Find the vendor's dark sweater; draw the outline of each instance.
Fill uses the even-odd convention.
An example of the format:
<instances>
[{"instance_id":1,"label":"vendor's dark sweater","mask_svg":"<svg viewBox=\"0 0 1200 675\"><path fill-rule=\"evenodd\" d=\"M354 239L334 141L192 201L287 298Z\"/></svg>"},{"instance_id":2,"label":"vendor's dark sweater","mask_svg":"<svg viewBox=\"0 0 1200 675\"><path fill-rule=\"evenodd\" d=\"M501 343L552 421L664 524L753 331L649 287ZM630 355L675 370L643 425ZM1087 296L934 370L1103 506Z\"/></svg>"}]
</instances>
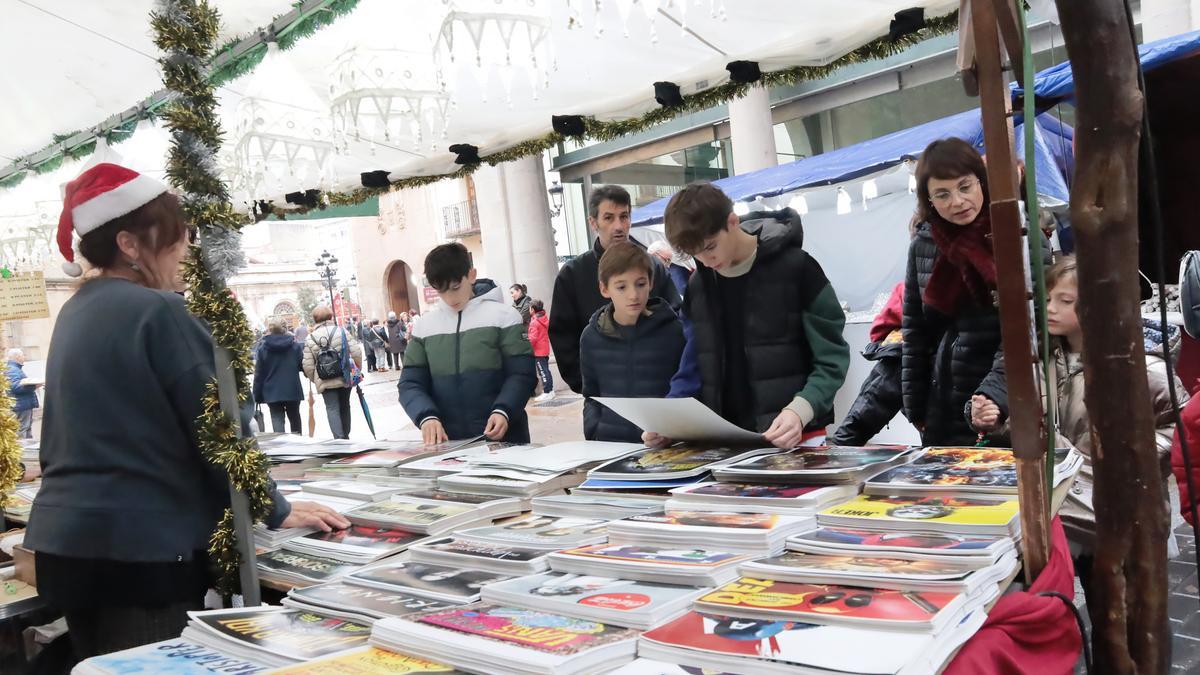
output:
<instances>
[{"instance_id":1,"label":"vendor's dark sweater","mask_svg":"<svg viewBox=\"0 0 1200 675\"><path fill-rule=\"evenodd\" d=\"M46 402L40 451L43 479L31 513L24 544L37 552L78 559L147 563L188 561L208 547L208 540L230 499L227 477L204 460L196 443L196 421L202 409L202 395L215 373L212 340L207 330L186 310L183 298L173 293L148 289L123 279L102 278L86 282L61 309L51 340L46 371ZM278 527L291 508L276 491L275 506L267 525Z\"/></svg>"}]
</instances>

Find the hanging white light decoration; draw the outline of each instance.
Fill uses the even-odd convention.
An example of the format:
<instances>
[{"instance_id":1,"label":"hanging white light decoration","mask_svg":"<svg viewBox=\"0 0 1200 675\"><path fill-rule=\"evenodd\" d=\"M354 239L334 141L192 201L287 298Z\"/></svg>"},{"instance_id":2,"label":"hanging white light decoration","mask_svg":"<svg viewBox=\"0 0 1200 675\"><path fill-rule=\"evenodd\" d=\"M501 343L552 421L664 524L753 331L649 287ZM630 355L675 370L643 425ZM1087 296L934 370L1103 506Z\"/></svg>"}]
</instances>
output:
<instances>
[{"instance_id":1,"label":"hanging white light decoration","mask_svg":"<svg viewBox=\"0 0 1200 675\"><path fill-rule=\"evenodd\" d=\"M339 151L348 152L351 141L405 146L415 150L436 149L439 141L444 140L452 106L448 94L439 86L435 63L428 53L357 46L341 54L333 65L330 88L331 110L336 141Z\"/></svg>"},{"instance_id":2,"label":"hanging white light decoration","mask_svg":"<svg viewBox=\"0 0 1200 675\"><path fill-rule=\"evenodd\" d=\"M512 105L512 87L517 71L523 71L528 79L533 99L537 100L539 91L548 85L550 74L557 68L551 37L550 0L443 0L449 9L439 30L434 48L434 54L439 82L443 91L454 92L457 87L458 72L461 68L472 74L480 89L482 100L487 102L487 91L493 69L498 72L508 105Z\"/></svg>"},{"instance_id":3,"label":"hanging white light decoration","mask_svg":"<svg viewBox=\"0 0 1200 675\"><path fill-rule=\"evenodd\" d=\"M795 210L799 215L806 215L809 211L807 200L803 194L798 194L791 199L788 205L791 209Z\"/></svg>"},{"instance_id":4,"label":"hanging white light decoration","mask_svg":"<svg viewBox=\"0 0 1200 675\"><path fill-rule=\"evenodd\" d=\"M837 187L837 202L836 213L839 215L845 215L851 213L852 207L852 199L847 190L843 187Z\"/></svg>"},{"instance_id":5,"label":"hanging white light decoration","mask_svg":"<svg viewBox=\"0 0 1200 675\"><path fill-rule=\"evenodd\" d=\"M304 84L304 79L291 65L275 43L269 43L267 53L251 76L246 89L248 95L236 104L234 113L232 158L235 171L232 189L243 192L251 198L264 198L269 195L312 188L320 188L337 178L332 175L332 160L335 149L331 119L328 114L328 105Z\"/></svg>"},{"instance_id":6,"label":"hanging white light decoration","mask_svg":"<svg viewBox=\"0 0 1200 675\"><path fill-rule=\"evenodd\" d=\"M864 210L868 209L867 200L876 198L878 195L878 190L877 185L874 179L869 179L862 184L862 202Z\"/></svg>"}]
</instances>

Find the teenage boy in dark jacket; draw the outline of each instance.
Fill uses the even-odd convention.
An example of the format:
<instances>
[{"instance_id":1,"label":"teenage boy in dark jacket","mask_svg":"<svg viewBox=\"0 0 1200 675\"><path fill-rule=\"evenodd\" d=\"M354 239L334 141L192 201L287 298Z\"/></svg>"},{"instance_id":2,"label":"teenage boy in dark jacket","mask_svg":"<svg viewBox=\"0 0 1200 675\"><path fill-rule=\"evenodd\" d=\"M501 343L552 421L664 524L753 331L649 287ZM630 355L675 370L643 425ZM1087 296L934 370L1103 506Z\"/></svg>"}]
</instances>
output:
<instances>
[{"instance_id":1,"label":"teenage boy in dark jacket","mask_svg":"<svg viewBox=\"0 0 1200 675\"><path fill-rule=\"evenodd\" d=\"M845 317L835 293L819 264L802 249L803 235L798 213L790 209L775 213L750 213L740 223L729 198L718 188L706 182L691 183L672 198L664 214L666 234L674 249L693 255L698 267L689 281L683 313L693 326L679 371L672 385L672 396L696 396L709 407L742 428L762 432L767 441L782 449L799 445L807 430L820 431L832 421L834 396L844 382L850 355L843 334ZM647 434L646 443L661 444L666 439Z\"/></svg>"},{"instance_id":2,"label":"teenage boy in dark jacket","mask_svg":"<svg viewBox=\"0 0 1200 675\"><path fill-rule=\"evenodd\" d=\"M424 272L429 284L437 291L440 302L415 323L405 351L402 375L398 385L400 402L409 416L421 430L425 444L478 437L480 433L495 441L528 443L530 439L525 407L534 383L534 364L530 343L523 335L525 323L492 280L478 278L467 249L458 242L436 246L425 259Z\"/></svg>"},{"instance_id":3,"label":"teenage boy in dark jacket","mask_svg":"<svg viewBox=\"0 0 1200 675\"><path fill-rule=\"evenodd\" d=\"M592 399L598 396L663 398L669 391L672 377L677 369L685 342L682 325L676 314L662 298L649 297L653 263L647 252L630 243L617 243L607 250L600 261L598 269L600 292L612 302L598 309L584 330L580 343L583 394L587 398L584 409L584 435L587 440L640 442L642 430Z\"/></svg>"},{"instance_id":4,"label":"teenage boy in dark jacket","mask_svg":"<svg viewBox=\"0 0 1200 675\"><path fill-rule=\"evenodd\" d=\"M629 241L640 247L639 243L630 238L631 197L624 188L614 185L596 187L589 197L589 225L597 232L597 238L592 248L568 262L559 272L555 281L549 327L549 336L560 374L573 392L581 393L582 381L579 362L579 340L591 317L606 301L599 291L598 264L601 257L610 246ZM680 296L674 287L666 270L660 263L655 262L651 282L650 297L662 297L674 310L680 306Z\"/></svg>"}]
</instances>

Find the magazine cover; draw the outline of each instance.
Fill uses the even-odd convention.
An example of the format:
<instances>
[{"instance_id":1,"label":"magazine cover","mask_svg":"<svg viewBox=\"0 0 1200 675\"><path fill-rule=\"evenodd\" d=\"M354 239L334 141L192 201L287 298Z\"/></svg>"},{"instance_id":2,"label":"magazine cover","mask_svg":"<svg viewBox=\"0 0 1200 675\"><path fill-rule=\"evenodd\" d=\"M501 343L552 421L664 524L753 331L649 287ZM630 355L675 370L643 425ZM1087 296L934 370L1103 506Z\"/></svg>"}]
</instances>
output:
<instances>
[{"instance_id":1,"label":"magazine cover","mask_svg":"<svg viewBox=\"0 0 1200 675\"><path fill-rule=\"evenodd\" d=\"M495 545L455 540L444 540L419 547L428 550L487 559L520 562L529 562L545 556L548 552L544 549L540 549L501 545Z\"/></svg>"},{"instance_id":2,"label":"magazine cover","mask_svg":"<svg viewBox=\"0 0 1200 675\"><path fill-rule=\"evenodd\" d=\"M593 621L576 619L546 612L480 603L454 609L406 616L404 619L467 635L480 637L520 646L540 652L564 656L576 654L595 647L636 637L638 632Z\"/></svg>"},{"instance_id":3,"label":"magazine cover","mask_svg":"<svg viewBox=\"0 0 1200 675\"><path fill-rule=\"evenodd\" d=\"M489 583L508 580L511 576L476 570L465 569L428 563L405 562L387 566L359 570L347 578L351 581L357 580L373 582L420 592L428 592L458 598L467 603L477 596L483 586Z\"/></svg>"},{"instance_id":4,"label":"magazine cover","mask_svg":"<svg viewBox=\"0 0 1200 675\"><path fill-rule=\"evenodd\" d=\"M882 557L867 557L848 555L832 555L789 551L779 556L758 560L753 563L755 568L771 566L814 574L835 574L892 577L925 580L958 579L969 573L959 564L952 561L922 560L917 561Z\"/></svg>"},{"instance_id":5,"label":"magazine cover","mask_svg":"<svg viewBox=\"0 0 1200 675\"><path fill-rule=\"evenodd\" d=\"M653 476L657 474L669 474L690 472L704 467L715 462L727 461L747 453L745 448L735 449L723 447L705 447L690 445L683 445L660 449L645 449L601 465L589 473L595 475L601 474L625 477Z\"/></svg>"},{"instance_id":6,"label":"magazine cover","mask_svg":"<svg viewBox=\"0 0 1200 675\"><path fill-rule=\"evenodd\" d=\"M910 463L890 469L868 481L868 486L885 490L888 486L901 487L936 487L989 489L998 491L1015 492L1017 487L1015 458L1011 449L976 447L934 447L926 450L916 459ZM1060 467L1070 455L1070 450L1065 447L1055 450L1055 464Z\"/></svg>"},{"instance_id":7,"label":"magazine cover","mask_svg":"<svg viewBox=\"0 0 1200 675\"><path fill-rule=\"evenodd\" d=\"M576 518L535 517L511 523L463 530L455 534L460 539L479 540L497 543L559 549L595 543L606 539L608 521Z\"/></svg>"},{"instance_id":8,"label":"magazine cover","mask_svg":"<svg viewBox=\"0 0 1200 675\"><path fill-rule=\"evenodd\" d=\"M820 486L780 484L760 484L713 482L690 487L672 490L673 494L700 495L714 497L780 499L796 499L829 488Z\"/></svg>"},{"instance_id":9,"label":"magazine cover","mask_svg":"<svg viewBox=\"0 0 1200 675\"><path fill-rule=\"evenodd\" d=\"M405 497L434 501L476 505L497 501L506 498L493 495L476 494L459 492L445 491L434 489L426 489L405 493Z\"/></svg>"},{"instance_id":10,"label":"magazine cover","mask_svg":"<svg viewBox=\"0 0 1200 675\"><path fill-rule=\"evenodd\" d=\"M369 451L352 455L328 462L326 466L377 467L393 466L408 459L445 451L446 445L440 446L435 445L425 446L419 441L414 441L406 447Z\"/></svg>"},{"instance_id":11,"label":"magazine cover","mask_svg":"<svg viewBox=\"0 0 1200 675\"><path fill-rule=\"evenodd\" d=\"M804 448L782 453L751 458L733 465L731 469L738 471L789 472L806 471L832 472L856 469L869 466L873 464L890 462L907 452L905 448L882 446L869 446L860 448L840 447L826 447Z\"/></svg>"},{"instance_id":12,"label":"magazine cover","mask_svg":"<svg viewBox=\"0 0 1200 675\"><path fill-rule=\"evenodd\" d=\"M518 578L489 586L484 589L485 600L494 592L503 594L504 600L494 600L527 606L534 602L550 603L559 612L557 605L564 605L562 611L570 611L569 607L576 604L623 612L650 611L665 604L686 601L702 595L705 591L694 587L663 584L606 577L548 572Z\"/></svg>"},{"instance_id":13,"label":"magazine cover","mask_svg":"<svg viewBox=\"0 0 1200 675\"><path fill-rule=\"evenodd\" d=\"M358 611L375 616L396 616L417 611L448 608L453 605L442 601L402 592L390 591L347 584L339 581L290 591L289 596L311 604L349 611Z\"/></svg>"},{"instance_id":14,"label":"magazine cover","mask_svg":"<svg viewBox=\"0 0 1200 675\"><path fill-rule=\"evenodd\" d=\"M818 516L833 516L860 519L866 522L912 522L916 528L921 523L945 523L953 525L1007 527L1018 514L1018 503L1016 499L997 501L959 497L921 496L911 497L860 495L856 499L822 510Z\"/></svg>"},{"instance_id":15,"label":"magazine cover","mask_svg":"<svg viewBox=\"0 0 1200 675\"><path fill-rule=\"evenodd\" d=\"M978 535L964 535L948 533L913 532L882 532L850 528L824 526L811 531L789 537L789 543L807 544L827 547L873 549L893 549L904 552L949 554L977 554L992 550L1011 548L1009 537Z\"/></svg>"},{"instance_id":16,"label":"magazine cover","mask_svg":"<svg viewBox=\"0 0 1200 675\"><path fill-rule=\"evenodd\" d=\"M672 526L757 530L771 530L782 524L795 521L796 519L781 515L732 512L711 512L676 510L668 510L661 512L635 515L628 518L623 522L658 524Z\"/></svg>"},{"instance_id":17,"label":"magazine cover","mask_svg":"<svg viewBox=\"0 0 1200 675\"><path fill-rule=\"evenodd\" d=\"M590 559L660 564L673 567L708 568L740 561L746 561L756 558L751 555L696 549L673 548L637 545L599 545L566 550L558 554Z\"/></svg>"},{"instance_id":18,"label":"magazine cover","mask_svg":"<svg viewBox=\"0 0 1200 675\"><path fill-rule=\"evenodd\" d=\"M274 550L258 556L257 563L259 567L285 574L294 575L318 582L324 581L359 568L359 565L351 564L333 559L285 550Z\"/></svg>"},{"instance_id":19,"label":"magazine cover","mask_svg":"<svg viewBox=\"0 0 1200 675\"><path fill-rule=\"evenodd\" d=\"M272 675L421 675L427 674L454 675L465 673L450 666L407 655L372 647L368 647L343 654L312 661L272 671Z\"/></svg>"},{"instance_id":20,"label":"magazine cover","mask_svg":"<svg viewBox=\"0 0 1200 675\"><path fill-rule=\"evenodd\" d=\"M426 536L406 531L360 525L353 525L347 529L312 533L294 540L300 542L312 541L382 552L400 550L415 542L419 541Z\"/></svg>"},{"instance_id":21,"label":"magazine cover","mask_svg":"<svg viewBox=\"0 0 1200 675\"><path fill-rule=\"evenodd\" d=\"M252 675L269 671L270 667L239 658L226 655L203 646L178 638L168 640L86 659L85 663L93 672L116 673L171 673L175 675L212 675L235 672L239 675Z\"/></svg>"},{"instance_id":22,"label":"magazine cover","mask_svg":"<svg viewBox=\"0 0 1200 675\"><path fill-rule=\"evenodd\" d=\"M209 630L240 643L292 659L312 659L366 644L372 629L368 626L349 621L296 610L264 611L258 608L238 611L199 612L190 614L191 620Z\"/></svg>"},{"instance_id":23,"label":"magazine cover","mask_svg":"<svg viewBox=\"0 0 1200 675\"><path fill-rule=\"evenodd\" d=\"M435 523L444 518L456 516L473 511L473 506L450 503L419 503L393 500L367 504L349 511L344 514L350 520L358 519L391 523L397 526L426 527Z\"/></svg>"},{"instance_id":24,"label":"magazine cover","mask_svg":"<svg viewBox=\"0 0 1200 675\"><path fill-rule=\"evenodd\" d=\"M958 597L957 593L919 591L904 591L817 584L793 583L743 577L699 598L695 605L697 609L737 615L740 611L765 612L820 622L824 620L851 621L884 621L901 625L910 624L918 626L930 623L939 613Z\"/></svg>"},{"instance_id":25,"label":"magazine cover","mask_svg":"<svg viewBox=\"0 0 1200 675\"><path fill-rule=\"evenodd\" d=\"M683 616L643 635L644 642L723 655L765 659L774 662L847 673L895 673L935 648L935 640L930 634L811 624L793 620L760 620L739 618L710 613L690 612Z\"/></svg>"}]
</instances>

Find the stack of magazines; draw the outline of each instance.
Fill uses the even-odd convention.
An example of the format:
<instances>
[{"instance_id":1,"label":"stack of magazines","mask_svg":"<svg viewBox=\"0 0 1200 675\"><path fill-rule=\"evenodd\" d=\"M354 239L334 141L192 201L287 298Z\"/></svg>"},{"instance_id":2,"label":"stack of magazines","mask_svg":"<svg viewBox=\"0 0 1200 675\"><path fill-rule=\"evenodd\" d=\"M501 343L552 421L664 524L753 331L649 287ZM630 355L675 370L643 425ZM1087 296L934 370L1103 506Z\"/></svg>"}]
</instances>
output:
<instances>
[{"instance_id":1,"label":"stack of magazines","mask_svg":"<svg viewBox=\"0 0 1200 675\"><path fill-rule=\"evenodd\" d=\"M332 656L277 670L272 671L271 675L373 675L377 674L414 675L424 674L451 675L467 675L462 671L452 668L444 664L396 652L370 647L363 647Z\"/></svg>"},{"instance_id":2,"label":"stack of magazines","mask_svg":"<svg viewBox=\"0 0 1200 675\"><path fill-rule=\"evenodd\" d=\"M918 451L911 462L891 469L868 480L864 489L865 494L888 496L897 495L920 496L951 493L961 496L1015 495L1017 491L1017 475L1014 455L1011 449L979 447L934 447ZM1073 449L1061 448L1055 451L1054 487L1073 476L1082 464L1083 456Z\"/></svg>"},{"instance_id":3,"label":"stack of magazines","mask_svg":"<svg viewBox=\"0 0 1200 675\"><path fill-rule=\"evenodd\" d=\"M549 495L536 497L531 501L533 513L537 515L559 517L596 518L614 520L662 509L662 498L656 497L610 494L581 494L577 490L568 495Z\"/></svg>"},{"instance_id":4,"label":"stack of magazines","mask_svg":"<svg viewBox=\"0 0 1200 675\"><path fill-rule=\"evenodd\" d=\"M678 444L667 448L644 448L598 467L589 472L587 480L582 487L589 490L602 490L616 492L627 490L643 491L652 489L667 490L671 488L695 484L706 479L711 471L718 467L756 456L774 452L771 448L751 449Z\"/></svg>"},{"instance_id":5,"label":"stack of magazines","mask_svg":"<svg viewBox=\"0 0 1200 675\"><path fill-rule=\"evenodd\" d=\"M933 496L885 496L861 495L855 499L823 510L818 515L818 522L823 526L844 527L880 530L922 531L972 535L976 534L1018 537L1020 529L1017 499L965 497L951 495Z\"/></svg>"},{"instance_id":6,"label":"stack of magazines","mask_svg":"<svg viewBox=\"0 0 1200 675\"><path fill-rule=\"evenodd\" d=\"M483 495L429 490L394 496L385 501L366 504L344 513L348 520L355 524L384 528L400 529L430 535L440 535L452 530L519 514L528 506L525 502L516 498L500 498Z\"/></svg>"},{"instance_id":7,"label":"stack of magazines","mask_svg":"<svg viewBox=\"0 0 1200 675\"><path fill-rule=\"evenodd\" d=\"M555 493L580 484L585 479L581 471L596 464L628 453L639 448L637 444L591 441L581 441L555 444L537 448L508 448L492 453L467 458L467 466L463 471L438 478L438 487L448 490L464 490L491 494L527 497Z\"/></svg>"},{"instance_id":8,"label":"stack of magazines","mask_svg":"<svg viewBox=\"0 0 1200 675\"><path fill-rule=\"evenodd\" d=\"M316 528L306 527L271 529L260 523L255 525L254 530L255 545L260 548L268 550L278 549L285 541L316 531ZM311 501L324 505L337 512L342 514L364 505L364 501L309 493L302 491L288 492L285 497L289 502L298 501Z\"/></svg>"},{"instance_id":9,"label":"stack of magazines","mask_svg":"<svg viewBox=\"0 0 1200 675\"><path fill-rule=\"evenodd\" d=\"M738 565L754 560L754 556L699 548L679 547L675 548L639 545L605 544L566 550L549 555L551 568L556 571L706 587L721 585L738 577Z\"/></svg>"},{"instance_id":10,"label":"stack of magazines","mask_svg":"<svg viewBox=\"0 0 1200 675\"><path fill-rule=\"evenodd\" d=\"M77 664L71 672L75 675L125 675L131 673L167 673L187 675L208 675L212 673L236 673L240 675L255 675L273 669L264 660L232 656L222 651L181 638L175 638L89 658Z\"/></svg>"},{"instance_id":11,"label":"stack of magazines","mask_svg":"<svg viewBox=\"0 0 1200 675\"><path fill-rule=\"evenodd\" d=\"M402 530L389 529L358 525L354 525L345 529L335 529L329 532L319 531L289 540L282 546L286 550L301 553L322 556L354 564L364 565L401 552L413 545L427 538L423 535Z\"/></svg>"},{"instance_id":12,"label":"stack of magazines","mask_svg":"<svg viewBox=\"0 0 1200 675\"><path fill-rule=\"evenodd\" d=\"M550 551L606 542L609 521L592 519L533 516L528 518L499 525L461 530L455 533L456 540L486 544L519 546Z\"/></svg>"},{"instance_id":13,"label":"stack of magazines","mask_svg":"<svg viewBox=\"0 0 1200 675\"><path fill-rule=\"evenodd\" d=\"M385 500L405 490L403 486L378 484L360 478L355 480L316 480L303 483L300 487L303 492L310 494L317 494L369 502Z\"/></svg>"},{"instance_id":14,"label":"stack of magazines","mask_svg":"<svg viewBox=\"0 0 1200 675\"><path fill-rule=\"evenodd\" d=\"M417 656L475 672L494 674L522 673L567 675L601 672L634 660L638 631L593 621L582 620L543 611L481 603L446 610L425 612L381 620L375 624L371 639L371 645Z\"/></svg>"},{"instance_id":15,"label":"stack of magazines","mask_svg":"<svg viewBox=\"0 0 1200 675\"><path fill-rule=\"evenodd\" d=\"M609 542L616 544L640 544L673 547L689 547L701 542L718 550L765 555L775 555L783 551L787 537L812 529L815 525L813 518L759 513L676 510L640 515L609 523Z\"/></svg>"},{"instance_id":16,"label":"stack of magazines","mask_svg":"<svg viewBox=\"0 0 1200 675\"><path fill-rule=\"evenodd\" d=\"M715 478L722 482L815 484L859 484L872 476L909 460L909 448L893 446L870 446L866 447L804 447L786 452L754 457L713 471Z\"/></svg>"},{"instance_id":17,"label":"stack of magazines","mask_svg":"<svg viewBox=\"0 0 1200 675\"><path fill-rule=\"evenodd\" d=\"M409 559L415 562L428 562L453 566L467 566L498 573L519 575L526 574L534 574L548 569L547 550L506 544L496 544L480 543L449 538L429 542L410 548Z\"/></svg>"},{"instance_id":18,"label":"stack of magazines","mask_svg":"<svg viewBox=\"0 0 1200 675\"><path fill-rule=\"evenodd\" d=\"M363 568L346 577L346 582L355 585L390 591L415 594L432 599L452 603L468 603L478 600L482 588L487 584L509 580L511 576L462 567L453 567L429 563L401 562Z\"/></svg>"},{"instance_id":19,"label":"stack of magazines","mask_svg":"<svg viewBox=\"0 0 1200 675\"><path fill-rule=\"evenodd\" d=\"M549 572L488 585L483 589L482 600L493 604L539 610L606 624L646 630L681 615L689 609L693 601L710 590L692 587L606 577Z\"/></svg>"},{"instance_id":20,"label":"stack of magazines","mask_svg":"<svg viewBox=\"0 0 1200 675\"><path fill-rule=\"evenodd\" d=\"M279 607L258 607L194 612L189 612L189 621L181 636L183 640L206 647L227 655L278 667L327 656L365 645L370 637L371 626L312 612L307 612Z\"/></svg>"},{"instance_id":21,"label":"stack of magazines","mask_svg":"<svg viewBox=\"0 0 1200 675\"><path fill-rule=\"evenodd\" d=\"M323 556L280 549L259 554L256 560L259 576L262 581L292 586L306 586L336 579L359 569L361 565Z\"/></svg>"},{"instance_id":22,"label":"stack of magazines","mask_svg":"<svg viewBox=\"0 0 1200 675\"><path fill-rule=\"evenodd\" d=\"M698 485L671 489L672 498L665 504L667 509L702 511L733 511L814 517L817 509L851 498L858 493L858 485L805 486L780 483L758 484L707 482Z\"/></svg>"},{"instance_id":23,"label":"stack of magazines","mask_svg":"<svg viewBox=\"0 0 1200 675\"><path fill-rule=\"evenodd\" d=\"M441 609L452 607L453 603L425 597L414 593L355 585L339 581L299 589L292 589L282 601L283 606L308 612L320 613L370 623L383 618L431 609Z\"/></svg>"}]
</instances>

